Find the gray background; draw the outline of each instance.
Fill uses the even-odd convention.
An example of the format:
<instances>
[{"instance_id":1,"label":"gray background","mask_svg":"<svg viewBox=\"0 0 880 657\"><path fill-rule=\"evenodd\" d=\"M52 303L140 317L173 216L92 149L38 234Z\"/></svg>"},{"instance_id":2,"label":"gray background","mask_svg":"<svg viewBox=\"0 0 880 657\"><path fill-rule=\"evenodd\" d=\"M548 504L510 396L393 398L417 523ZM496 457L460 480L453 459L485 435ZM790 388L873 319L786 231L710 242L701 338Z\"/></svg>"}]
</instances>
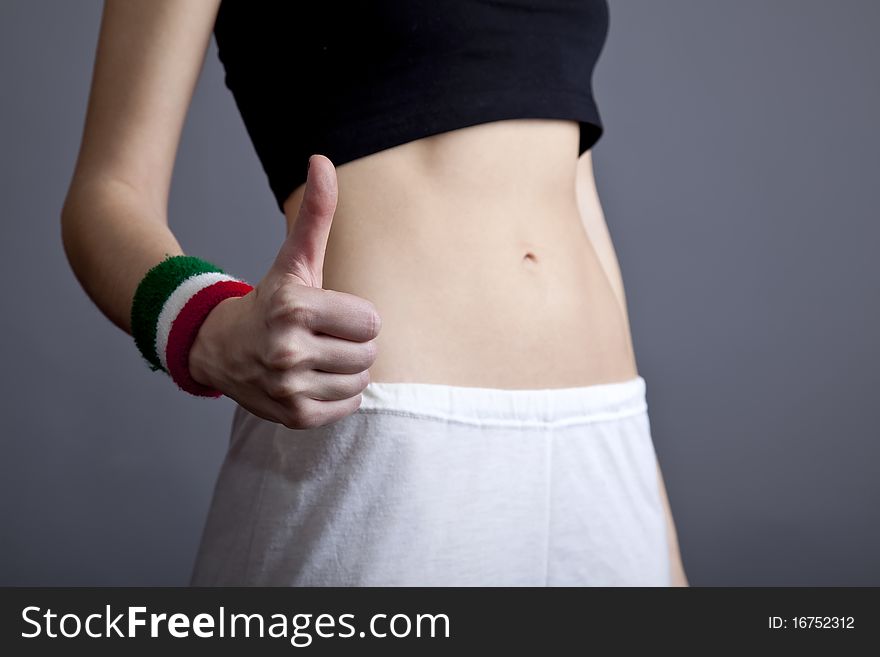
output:
<instances>
[{"instance_id":1,"label":"gray background","mask_svg":"<svg viewBox=\"0 0 880 657\"><path fill-rule=\"evenodd\" d=\"M880 277L877 267L880 87L878 81L880 5L869 0L837 2L778 0L611 0L610 36L596 69L595 88L607 131L594 150L597 184L625 277L639 369L647 381L653 433L678 526L684 560L692 585L880 585L880 514L878 364ZM0 265L7 287L0 355L3 365L0 489L0 585L174 585L186 583L229 431L233 401L192 399L142 363L131 339L93 308L68 267L60 242L59 215L81 134L101 7L96 1L18 1L0 3L0 204L5 228L0 247ZM179 148L170 209L172 227L187 252L204 255L252 281L261 278L280 245L284 227L219 67L213 41Z\"/></svg>"}]
</instances>

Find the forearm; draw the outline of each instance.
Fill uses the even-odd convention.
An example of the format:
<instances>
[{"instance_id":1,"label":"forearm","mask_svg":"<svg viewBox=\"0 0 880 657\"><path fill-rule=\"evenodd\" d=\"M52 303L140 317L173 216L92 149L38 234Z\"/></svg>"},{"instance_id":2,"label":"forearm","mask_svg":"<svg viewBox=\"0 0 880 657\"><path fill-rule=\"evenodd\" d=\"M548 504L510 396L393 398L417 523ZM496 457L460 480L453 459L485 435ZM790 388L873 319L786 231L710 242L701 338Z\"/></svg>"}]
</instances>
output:
<instances>
[{"instance_id":1,"label":"forearm","mask_svg":"<svg viewBox=\"0 0 880 657\"><path fill-rule=\"evenodd\" d=\"M656 465L657 473L657 481L660 495L663 507L667 530L669 559L670 559L671 574L672 586L689 586L681 558L676 529L663 477L658 460Z\"/></svg>"},{"instance_id":2,"label":"forearm","mask_svg":"<svg viewBox=\"0 0 880 657\"><path fill-rule=\"evenodd\" d=\"M627 335L630 331L628 309L622 276L614 245L607 224L595 184L590 150L578 160L576 183L576 199L583 226L608 281L618 301Z\"/></svg>"},{"instance_id":3,"label":"forearm","mask_svg":"<svg viewBox=\"0 0 880 657\"><path fill-rule=\"evenodd\" d=\"M181 254L182 249L168 226L165 212L132 187L120 182L106 180L92 184L80 183L71 186L61 216L62 241L66 255L75 275L86 293L106 317L127 333L131 334L130 317L131 305L137 285L149 269L167 256Z\"/></svg>"}]
</instances>

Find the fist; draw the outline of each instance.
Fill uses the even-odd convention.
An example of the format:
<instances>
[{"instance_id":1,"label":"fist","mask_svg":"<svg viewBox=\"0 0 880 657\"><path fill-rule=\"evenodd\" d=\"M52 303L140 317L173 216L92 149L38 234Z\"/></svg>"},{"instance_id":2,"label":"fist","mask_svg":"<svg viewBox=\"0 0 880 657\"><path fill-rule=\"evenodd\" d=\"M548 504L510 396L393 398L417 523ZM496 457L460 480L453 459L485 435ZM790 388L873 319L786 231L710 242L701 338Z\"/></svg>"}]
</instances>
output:
<instances>
[{"instance_id":1,"label":"fist","mask_svg":"<svg viewBox=\"0 0 880 657\"><path fill-rule=\"evenodd\" d=\"M301 208L268 272L249 294L224 300L211 311L200 330L190 354L190 372L197 381L217 388L254 414L295 430L326 425L358 410L362 392L370 381L369 368L376 359L381 319L372 302L352 294L322 288L324 255L337 200L337 179L334 165L324 156L312 154Z\"/></svg>"}]
</instances>

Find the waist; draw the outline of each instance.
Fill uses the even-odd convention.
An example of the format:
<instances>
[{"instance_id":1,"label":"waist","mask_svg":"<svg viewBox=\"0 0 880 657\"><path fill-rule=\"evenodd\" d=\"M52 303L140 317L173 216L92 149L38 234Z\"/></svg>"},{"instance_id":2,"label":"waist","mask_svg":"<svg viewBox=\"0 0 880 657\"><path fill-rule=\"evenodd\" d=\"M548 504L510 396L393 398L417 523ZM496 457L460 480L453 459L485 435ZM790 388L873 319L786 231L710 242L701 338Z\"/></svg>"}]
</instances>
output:
<instances>
[{"instance_id":1,"label":"waist","mask_svg":"<svg viewBox=\"0 0 880 657\"><path fill-rule=\"evenodd\" d=\"M481 208L455 208L444 202L374 214L363 210L355 217L337 213L327 246L323 278L325 288L349 292L372 301L383 319L378 356L371 370L371 380L446 383L460 385L509 388L565 387L626 380L636 373L621 310L579 218L577 208L558 203L524 212L486 198Z\"/></svg>"}]
</instances>

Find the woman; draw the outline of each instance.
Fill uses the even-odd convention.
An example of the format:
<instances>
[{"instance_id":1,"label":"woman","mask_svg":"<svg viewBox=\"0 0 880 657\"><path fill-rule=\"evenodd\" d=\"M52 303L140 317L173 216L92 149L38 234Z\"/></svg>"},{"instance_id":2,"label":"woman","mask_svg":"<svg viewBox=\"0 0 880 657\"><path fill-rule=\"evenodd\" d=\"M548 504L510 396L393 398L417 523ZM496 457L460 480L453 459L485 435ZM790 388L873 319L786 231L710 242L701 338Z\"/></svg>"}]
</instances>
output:
<instances>
[{"instance_id":1,"label":"woman","mask_svg":"<svg viewBox=\"0 0 880 657\"><path fill-rule=\"evenodd\" d=\"M161 365L185 391L228 396L237 402L229 449L221 470L192 578L192 584L375 585L687 585L666 493L652 444L643 381L636 368L621 276L595 187L589 148L603 132L588 79L605 39L608 18L605 0L507 3L355 3L340 17L327 9L259 3L106 0L82 147L63 212L63 241L73 269L94 302L119 327L137 336L139 296L166 256L187 259L167 224L168 191L180 133L210 38L215 33L227 78L287 225L287 236L263 280L208 304L171 359L174 325L191 296L164 303L146 350L160 344Z\"/></svg>"}]
</instances>

